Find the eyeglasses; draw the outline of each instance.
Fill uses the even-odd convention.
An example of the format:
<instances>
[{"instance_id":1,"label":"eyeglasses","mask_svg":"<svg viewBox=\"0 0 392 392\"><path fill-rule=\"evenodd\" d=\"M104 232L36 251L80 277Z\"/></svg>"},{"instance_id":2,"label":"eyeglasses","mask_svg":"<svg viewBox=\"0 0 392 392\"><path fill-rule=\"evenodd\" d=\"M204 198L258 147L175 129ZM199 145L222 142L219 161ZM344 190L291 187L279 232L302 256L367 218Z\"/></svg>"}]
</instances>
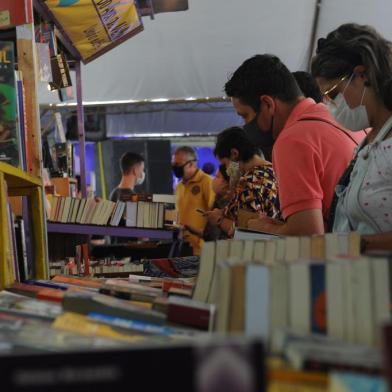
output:
<instances>
[{"instance_id":1,"label":"eyeglasses","mask_svg":"<svg viewBox=\"0 0 392 392\"><path fill-rule=\"evenodd\" d=\"M193 159L186 161L184 164L180 165L179 165L175 162L172 163L173 168L174 167L183 168L191 162L196 162L196 160L194 159Z\"/></svg>"},{"instance_id":2,"label":"eyeglasses","mask_svg":"<svg viewBox=\"0 0 392 392\"><path fill-rule=\"evenodd\" d=\"M336 95L334 96L329 95L334 92L339 85L349 77L349 75L345 75L334 85L323 93L322 95L323 95L324 100L329 101L333 101Z\"/></svg>"}]
</instances>

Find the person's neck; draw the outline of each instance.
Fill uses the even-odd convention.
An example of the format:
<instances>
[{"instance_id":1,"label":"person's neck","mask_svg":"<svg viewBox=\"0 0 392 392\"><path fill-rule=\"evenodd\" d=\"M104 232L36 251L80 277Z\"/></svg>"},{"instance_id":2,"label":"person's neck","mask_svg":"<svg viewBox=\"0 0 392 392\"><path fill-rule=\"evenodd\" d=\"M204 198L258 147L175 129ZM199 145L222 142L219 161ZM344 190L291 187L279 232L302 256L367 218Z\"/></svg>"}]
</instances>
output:
<instances>
[{"instance_id":1,"label":"person's neck","mask_svg":"<svg viewBox=\"0 0 392 392\"><path fill-rule=\"evenodd\" d=\"M279 131L275 137L275 139L279 136L280 132L284 129L286 123L292 112L298 104L302 101L306 99L304 96L300 96L294 101L289 103L283 102L281 102L281 104L279 108L279 116L277 119L275 116L274 121L275 122L274 127L275 129L279 129Z\"/></svg>"},{"instance_id":2,"label":"person's neck","mask_svg":"<svg viewBox=\"0 0 392 392\"><path fill-rule=\"evenodd\" d=\"M136 178L133 176L123 176L118 186L120 188L125 189L129 189L133 191L136 183Z\"/></svg>"},{"instance_id":3,"label":"person's neck","mask_svg":"<svg viewBox=\"0 0 392 392\"><path fill-rule=\"evenodd\" d=\"M255 167L260 166L267 164L269 163L258 155L254 155L250 160L245 163L242 164L242 170L244 173L247 172Z\"/></svg>"},{"instance_id":4,"label":"person's neck","mask_svg":"<svg viewBox=\"0 0 392 392\"><path fill-rule=\"evenodd\" d=\"M183 178L183 183L187 183L188 182L192 179L194 178L197 173L199 169L196 168L195 171L188 176Z\"/></svg>"},{"instance_id":5,"label":"person's neck","mask_svg":"<svg viewBox=\"0 0 392 392\"><path fill-rule=\"evenodd\" d=\"M379 132L386 122L392 115L392 111L386 108L382 103L378 102L374 102L374 104L367 108L369 117L369 122L372 129L367 138L369 142L373 141Z\"/></svg>"}]
</instances>

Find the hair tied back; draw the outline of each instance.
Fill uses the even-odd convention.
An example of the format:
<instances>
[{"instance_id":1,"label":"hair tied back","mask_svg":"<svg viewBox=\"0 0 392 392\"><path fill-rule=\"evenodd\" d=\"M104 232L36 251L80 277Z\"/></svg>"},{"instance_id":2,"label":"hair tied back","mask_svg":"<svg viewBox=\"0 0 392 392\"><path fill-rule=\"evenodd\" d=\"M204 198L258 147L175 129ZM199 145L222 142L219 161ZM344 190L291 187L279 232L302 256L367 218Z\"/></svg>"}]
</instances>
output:
<instances>
[{"instance_id":1,"label":"hair tied back","mask_svg":"<svg viewBox=\"0 0 392 392\"><path fill-rule=\"evenodd\" d=\"M327 43L327 39L325 38L319 38L317 42L317 46L316 53L318 53L325 47Z\"/></svg>"}]
</instances>

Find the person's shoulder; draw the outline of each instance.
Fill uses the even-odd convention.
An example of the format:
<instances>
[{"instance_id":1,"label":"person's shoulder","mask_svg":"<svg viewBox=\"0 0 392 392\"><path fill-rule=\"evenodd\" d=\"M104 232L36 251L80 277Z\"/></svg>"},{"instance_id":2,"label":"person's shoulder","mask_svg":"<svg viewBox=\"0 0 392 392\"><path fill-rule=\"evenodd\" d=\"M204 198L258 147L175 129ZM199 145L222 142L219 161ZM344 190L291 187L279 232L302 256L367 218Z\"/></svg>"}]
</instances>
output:
<instances>
[{"instance_id":1,"label":"person's shoulder","mask_svg":"<svg viewBox=\"0 0 392 392\"><path fill-rule=\"evenodd\" d=\"M212 177L201 170L199 170L198 176L198 180L201 182L208 183L212 182Z\"/></svg>"},{"instance_id":2,"label":"person's shoulder","mask_svg":"<svg viewBox=\"0 0 392 392\"><path fill-rule=\"evenodd\" d=\"M116 202L118 199L119 188L117 187L115 188L111 191L111 192L109 196L109 200Z\"/></svg>"},{"instance_id":3,"label":"person's shoulder","mask_svg":"<svg viewBox=\"0 0 392 392\"><path fill-rule=\"evenodd\" d=\"M322 103L317 104L313 102L313 104L309 104L300 112L288 120L282 132L282 136L284 135L288 137L299 132L303 134L317 132L317 129L324 128L330 128L335 130L341 126L337 124L334 118L331 114L326 106Z\"/></svg>"},{"instance_id":4,"label":"person's shoulder","mask_svg":"<svg viewBox=\"0 0 392 392\"><path fill-rule=\"evenodd\" d=\"M261 164L254 167L246 173L245 172L244 178L245 180L252 181L259 179L269 179L274 180L275 176L273 168L271 163L267 162L265 164Z\"/></svg>"}]
</instances>

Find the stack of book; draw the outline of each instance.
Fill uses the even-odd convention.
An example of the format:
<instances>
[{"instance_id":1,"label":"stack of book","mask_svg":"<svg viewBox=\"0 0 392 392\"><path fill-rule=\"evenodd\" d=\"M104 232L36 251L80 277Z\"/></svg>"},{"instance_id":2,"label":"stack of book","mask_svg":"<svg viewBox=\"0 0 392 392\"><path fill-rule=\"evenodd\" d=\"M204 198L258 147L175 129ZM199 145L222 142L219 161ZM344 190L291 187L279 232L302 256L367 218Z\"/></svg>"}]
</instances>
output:
<instances>
[{"instance_id":1,"label":"stack of book","mask_svg":"<svg viewBox=\"0 0 392 392\"><path fill-rule=\"evenodd\" d=\"M93 198L85 198L81 199L69 197L52 196L49 221L60 223L75 223L84 224L107 225L108 223L113 217L118 215L117 207L116 203L105 200L101 200L98 202ZM119 217L118 222L119 222L121 217Z\"/></svg>"},{"instance_id":2,"label":"stack of book","mask_svg":"<svg viewBox=\"0 0 392 392\"><path fill-rule=\"evenodd\" d=\"M282 355L293 370L320 372L341 371L363 373L370 375L381 375L383 366L382 353L379 348L346 342L328 336L317 334L301 334L293 332L291 329L279 329L274 332L273 337L273 347L274 353Z\"/></svg>"},{"instance_id":3,"label":"stack of book","mask_svg":"<svg viewBox=\"0 0 392 392\"><path fill-rule=\"evenodd\" d=\"M111 259L93 260L89 259L89 273L91 277L106 277L113 276L118 277L123 276L127 276L131 273L133 274L138 273L142 274L144 270L143 263L131 262L130 258L124 258L126 259L115 260ZM60 274L65 275L70 275L79 276L79 274L85 272L83 263L78 264L76 258L71 257L64 260L49 262L50 274L50 278Z\"/></svg>"},{"instance_id":4,"label":"stack of book","mask_svg":"<svg viewBox=\"0 0 392 392\"><path fill-rule=\"evenodd\" d=\"M189 337L195 336L196 330L203 331L211 331L215 313L215 306L198 302L191 299L193 283L187 280L163 279L150 280L136 277L132 275L132 279L110 279L106 280L87 278L80 278L58 275L49 281L41 280L29 280L24 283L15 283L4 292L0 292L0 311L14 312L18 309L30 315L34 314L34 304L38 308L34 316L45 317L46 306L50 311L46 318L59 321L53 325L64 325L57 319L66 312L75 313L81 315L75 325L92 322L92 318L111 324L125 323L130 325L134 323L142 332L143 324L148 331L160 326L164 327L164 335L168 335L171 327L174 335L180 334L183 338L188 334L185 330L181 332L181 326L193 329L189 330ZM65 320L69 320L72 316L64 316ZM75 329L67 332L77 332Z\"/></svg>"},{"instance_id":5,"label":"stack of book","mask_svg":"<svg viewBox=\"0 0 392 392\"><path fill-rule=\"evenodd\" d=\"M26 234L24 222L21 217L16 217L12 210L10 203L7 201L6 222L7 226L2 229L8 240L6 244L6 266L0 267L0 273L6 273L2 268L6 268L7 273L10 273L14 281L18 281L19 282L29 278L33 275L33 267L28 263ZM4 180L3 185L6 190L7 188L7 184Z\"/></svg>"},{"instance_id":6,"label":"stack of book","mask_svg":"<svg viewBox=\"0 0 392 392\"><path fill-rule=\"evenodd\" d=\"M201 256L199 274L193 297L195 300L218 305L215 330L223 333L230 332L243 332L250 336L257 335L269 341L273 330L283 327L289 327L300 333L321 333L346 342L374 346L380 344L378 329L381 324L390 319L391 288L390 273L392 269L392 257L370 257L360 256L360 242L358 233L334 234L320 236L279 238L271 240L240 240L209 242L204 245Z\"/></svg>"},{"instance_id":7,"label":"stack of book","mask_svg":"<svg viewBox=\"0 0 392 392\"><path fill-rule=\"evenodd\" d=\"M125 203L125 224L127 227L150 228L163 228L166 220L166 208L175 204L175 195L163 195L155 194L135 195L128 195L122 202Z\"/></svg>"},{"instance_id":8,"label":"stack of book","mask_svg":"<svg viewBox=\"0 0 392 392\"><path fill-rule=\"evenodd\" d=\"M125 217L125 225L129 227L161 229L164 228L166 219L165 214L165 207L169 201L174 199L172 195L132 195L132 200L114 202L107 200L97 200L93 198L77 199L78 198L53 196L51 200L51 205L49 221L60 223L73 223L93 225L104 225L119 226Z\"/></svg>"}]
</instances>

